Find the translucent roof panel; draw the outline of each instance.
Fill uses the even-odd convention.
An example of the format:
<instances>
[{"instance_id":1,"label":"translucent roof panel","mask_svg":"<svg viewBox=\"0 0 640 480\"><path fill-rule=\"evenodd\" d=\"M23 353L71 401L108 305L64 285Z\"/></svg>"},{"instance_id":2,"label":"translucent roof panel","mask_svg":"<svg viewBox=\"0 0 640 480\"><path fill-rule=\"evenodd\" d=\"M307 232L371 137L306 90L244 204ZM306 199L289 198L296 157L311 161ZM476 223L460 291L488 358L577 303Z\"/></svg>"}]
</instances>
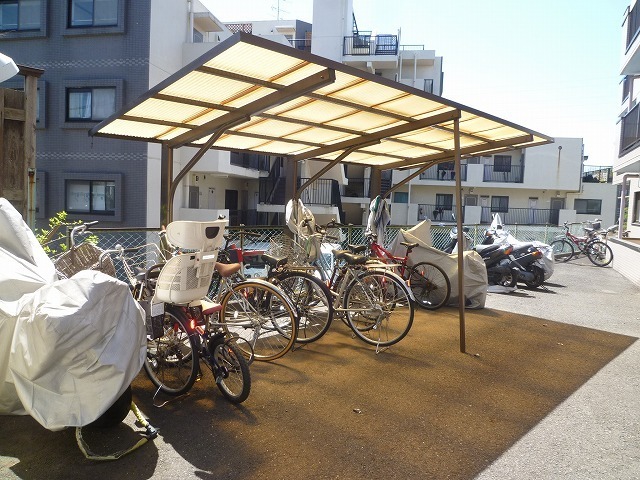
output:
<instances>
[{"instance_id":1,"label":"translucent roof panel","mask_svg":"<svg viewBox=\"0 0 640 480\"><path fill-rule=\"evenodd\" d=\"M345 152L351 152L341 161L386 168L401 168L455 157L455 145L460 144L460 155L473 155L513 147L520 148L552 142L552 138L491 115L426 92L281 44L243 33L237 33L151 89L134 102L95 126L89 133L93 135L161 143L171 148L202 145L215 135L216 140L210 148L237 151L251 151L297 159L335 159Z\"/></svg>"}]
</instances>

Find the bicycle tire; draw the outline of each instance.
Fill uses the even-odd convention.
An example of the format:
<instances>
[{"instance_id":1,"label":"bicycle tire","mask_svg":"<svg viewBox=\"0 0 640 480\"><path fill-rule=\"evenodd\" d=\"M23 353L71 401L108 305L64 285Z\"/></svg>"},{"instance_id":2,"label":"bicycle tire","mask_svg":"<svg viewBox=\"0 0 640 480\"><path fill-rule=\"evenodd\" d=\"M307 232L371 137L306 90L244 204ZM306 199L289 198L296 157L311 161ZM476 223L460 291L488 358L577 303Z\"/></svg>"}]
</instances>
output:
<instances>
[{"instance_id":1,"label":"bicycle tire","mask_svg":"<svg viewBox=\"0 0 640 480\"><path fill-rule=\"evenodd\" d=\"M238 404L243 402L249 397L251 386L251 380L248 360L247 360L238 346L228 341L216 345L212 354L214 365L214 372L216 384L224 397L234 404Z\"/></svg>"},{"instance_id":2,"label":"bicycle tire","mask_svg":"<svg viewBox=\"0 0 640 480\"><path fill-rule=\"evenodd\" d=\"M600 267L604 267L608 265L612 262L613 258L613 253L610 247L605 243L599 240L595 240L587 244L585 248L586 255L593 264Z\"/></svg>"},{"instance_id":3,"label":"bicycle tire","mask_svg":"<svg viewBox=\"0 0 640 480\"><path fill-rule=\"evenodd\" d=\"M244 341L236 344L244 356L248 358L253 354L253 359L260 361L271 361L281 357L291 350L296 340L298 323L297 314L288 298L276 287L265 282L247 280L233 286L223 297L221 302L220 321L224 326L225 330L233 337L238 337ZM249 351L248 347L243 346L245 342L252 348L253 352Z\"/></svg>"},{"instance_id":4,"label":"bicycle tire","mask_svg":"<svg viewBox=\"0 0 640 480\"><path fill-rule=\"evenodd\" d=\"M328 330L332 322L334 312L331 292L321 280L313 275L305 272L292 270L294 271L284 271L276 275L273 280L290 298L298 311L299 322L297 332L296 341L300 343L311 343L321 338Z\"/></svg>"},{"instance_id":5,"label":"bicycle tire","mask_svg":"<svg viewBox=\"0 0 640 480\"><path fill-rule=\"evenodd\" d=\"M197 338L193 335L189 335L184 317L177 312L165 311L163 322L163 335L155 340L147 339L147 353L144 364L144 369L151 382L161 391L167 394L176 396L186 393L194 384L199 371L199 352Z\"/></svg>"},{"instance_id":6,"label":"bicycle tire","mask_svg":"<svg viewBox=\"0 0 640 480\"><path fill-rule=\"evenodd\" d=\"M350 282L346 289L343 304L345 310L348 324L356 337L369 344L386 347L397 343L407 335L412 326L414 315L414 305L407 286L389 273L381 271L366 271Z\"/></svg>"},{"instance_id":7,"label":"bicycle tire","mask_svg":"<svg viewBox=\"0 0 640 480\"><path fill-rule=\"evenodd\" d=\"M430 262L420 262L409 268L408 281L417 305L422 308L429 310L435 310L447 304L450 298L451 290L451 286L449 278L443 269L437 265Z\"/></svg>"},{"instance_id":8,"label":"bicycle tire","mask_svg":"<svg viewBox=\"0 0 640 480\"><path fill-rule=\"evenodd\" d=\"M564 239L553 240L550 245L552 248L554 256L554 261L559 262L566 262L570 260L575 254L575 250L572 244L568 241Z\"/></svg>"}]
</instances>

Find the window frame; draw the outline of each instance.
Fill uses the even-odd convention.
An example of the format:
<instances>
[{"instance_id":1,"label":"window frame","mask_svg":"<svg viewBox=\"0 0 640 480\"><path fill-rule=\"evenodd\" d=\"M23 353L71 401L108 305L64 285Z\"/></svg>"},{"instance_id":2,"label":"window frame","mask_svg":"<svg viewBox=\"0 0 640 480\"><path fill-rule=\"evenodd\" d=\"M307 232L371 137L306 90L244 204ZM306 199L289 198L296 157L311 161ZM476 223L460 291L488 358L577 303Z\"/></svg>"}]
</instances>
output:
<instances>
[{"instance_id":1,"label":"window frame","mask_svg":"<svg viewBox=\"0 0 640 480\"><path fill-rule=\"evenodd\" d=\"M65 210L72 220L91 220L98 216L100 217L101 221L118 222L122 221L122 211L123 175L111 173L97 173L65 173L62 180L63 184L64 200ZM101 182L113 182L114 186L114 210L105 211L97 210L82 211L69 209L68 204L68 187L71 182ZM91 189L90 191L90 199L91 197Z\"/></svg>"},{"instance_id":2,"label":"window frame","mask_svg":"<svg viewBox=\"0 0 640 480\"><path fill-rule=\"evenodd\" d=\"M438 208L442 208L446 210L453 210L453 194L436 194L435 206Z\"/></svg>"},{"instance_id":3,"label":"window frame","mask_svg":"<svg viewBox=\"0 0 640 480\"><path fill-rule=\"evenodd\" d=\"M512 172L512 155L495 155L493 161L493 172Z\"/></svg>"},{"instance_id":4,"label":"window frame","mask_svg":"<svg viewBox=\"0 0 640 480\"><path fill-rule=\"evenodd\" d=\"M46 16L48 0L38 0L40 3L39 7L40 11L40 23L39 28L35 29L17 30L0 30L3 39L10 39L29 38L44 37L47 35L46 22ZM24 0L15 0L15 3L19 4ZM8 1L0 3L9 3L9 0Z\"/></svg>"},{"instance_id":5,"label":"window frame","mask_svg":"<svg viewBox=\"0 0 640 480\"><path fill-rule=\"evenodd\" d=\"M601 215L602 205L602 199L591 199L575 198L574 201L574 209L576 212L576 214L595 215ZM595 202L594 206L597 205L597 208L591 207L593 208L588 207L590 202ZM585 203L583 208L578 208L583 202Z\"/></svg>"},{"instance_id":6,"label":"window frame","mask_svg":"<svg viewBox=\"0 0 640 480\"><path fill-rule=\"evenodd\" d=\"M66 107L66 115L65 122L99 122L114 114L116 111L115 105L117 92L115 87L110 86L108 87L72 87L65 89L66 101L65 103ZM87 118L85 117L70 117L71 112L69 110L71 96L75 93L91 93L91 107L90 112L91 116ZM113 99L114 107L112 112L103 117L98 118L94 118L94 112L96 109L94 106L94 101L96 97L95 90L108 90L113 91Z\"/></svg>"},{"instance_id":7,"label":"window frame","mask_svg":"<svg viewBox=\"0 0 640 480\"><path fill-rule=\"evenodd\" d=\"M117 21L116 25L75 26L71 26L72 5L74 0L68 0L65 4L65 27L63 31L63 36L90 35L98 35L120 33L125 34L125 8L126 0L117 0Z\"/></svg>"},{"instance_id":8,"label":"window frame","mask_svg":"<svg viewBox=\"0 0 640 480\"><path fill-rule=\"evenodd\" d=\"M89 80L70 80L64 81L62 85L60 112L62 128L67 129L90 129L102 120L77 119L71 120L68 117L68 91L74 89L80 89L89 88L93 89L100 88L115 88L115 106L114 113L120 110L123 105L123 93L124 80L120 79L93 79Z\"/></svg>"},{"instance_id":9,"label":"window frame","mask_svg":"<svg viewBox=\"0 0 640 480\"><path fill-rule=\"evenodd\" d=\"M409 202L409 194L408 192L396 191L398 192L393 192L393 203L406 204L410 203Z\"/></svg>"},{"instance_id":10,"label":"window frame","mask_svg":"<svg viewBox=\"0 0 640 480\"><path fill-rule=\"evenodd\" d=\"M492 213L508 213L509 205L509 196L492 195L490 198L490 208Z\"/></svg>"}]
</instances>

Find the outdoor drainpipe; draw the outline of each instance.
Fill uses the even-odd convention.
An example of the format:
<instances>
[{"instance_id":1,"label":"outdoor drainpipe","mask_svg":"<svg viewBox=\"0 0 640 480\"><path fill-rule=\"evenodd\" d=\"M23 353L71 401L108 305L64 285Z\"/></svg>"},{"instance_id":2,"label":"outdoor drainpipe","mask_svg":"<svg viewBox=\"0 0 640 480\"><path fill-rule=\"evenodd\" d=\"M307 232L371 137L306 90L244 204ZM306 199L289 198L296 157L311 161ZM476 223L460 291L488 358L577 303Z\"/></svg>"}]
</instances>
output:
<instances>
[{"instance_id":1,"label":"outdoor drainpipe","mask_svg":"<svg viewBox=\"0 0 640 480\"><path fill-rule=\"evenodd\" d=\"M636 178L640 177L640 173L627 173L623 174L621 187L620 202L620 206L618 222L618 232L617 239L623 239L624 224L623 226L624 216L625 202L626 192L627 178Z\"/></svg>"}]
</instances>

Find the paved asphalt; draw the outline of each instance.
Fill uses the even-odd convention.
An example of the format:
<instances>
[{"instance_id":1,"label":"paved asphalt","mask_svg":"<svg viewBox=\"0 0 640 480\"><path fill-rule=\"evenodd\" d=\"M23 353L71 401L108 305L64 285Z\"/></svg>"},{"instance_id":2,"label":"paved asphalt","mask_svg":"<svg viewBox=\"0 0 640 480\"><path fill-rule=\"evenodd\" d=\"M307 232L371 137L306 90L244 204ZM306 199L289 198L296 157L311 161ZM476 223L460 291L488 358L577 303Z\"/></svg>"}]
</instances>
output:
<instances>
[{"instance_id":1,"label":"paved asphalt","mask_svg":"<svg viewBox=\"0 0 640 480\"><path fill-rule=\"evenodd\" d=\"M160 437L114 463L85 461L76 444L73 429L50 433L29 417L0 417L0 479L101 478L131 480L147 478L170 479L410 479L596 479L637 480L640 476L640 347L640 292L611 268L599 268L581 260L558 265L545 290L519 290L510 294L488 294L485 309L467 312L468 356L458 351L457 309L444 309L437 314L420 311L408 338L380 355L351 337L339 321L323 339L269 364L252 364L253 387L250 398L240 408L229 405L206 377L186 396L158 409L152 406L150 382L141 374L134 384L135 400L160 430ZM85 431L87 441L97 452L112 451L136 441L138 430L131 419L110 433Z\"/></svg>"}]
</instances>

